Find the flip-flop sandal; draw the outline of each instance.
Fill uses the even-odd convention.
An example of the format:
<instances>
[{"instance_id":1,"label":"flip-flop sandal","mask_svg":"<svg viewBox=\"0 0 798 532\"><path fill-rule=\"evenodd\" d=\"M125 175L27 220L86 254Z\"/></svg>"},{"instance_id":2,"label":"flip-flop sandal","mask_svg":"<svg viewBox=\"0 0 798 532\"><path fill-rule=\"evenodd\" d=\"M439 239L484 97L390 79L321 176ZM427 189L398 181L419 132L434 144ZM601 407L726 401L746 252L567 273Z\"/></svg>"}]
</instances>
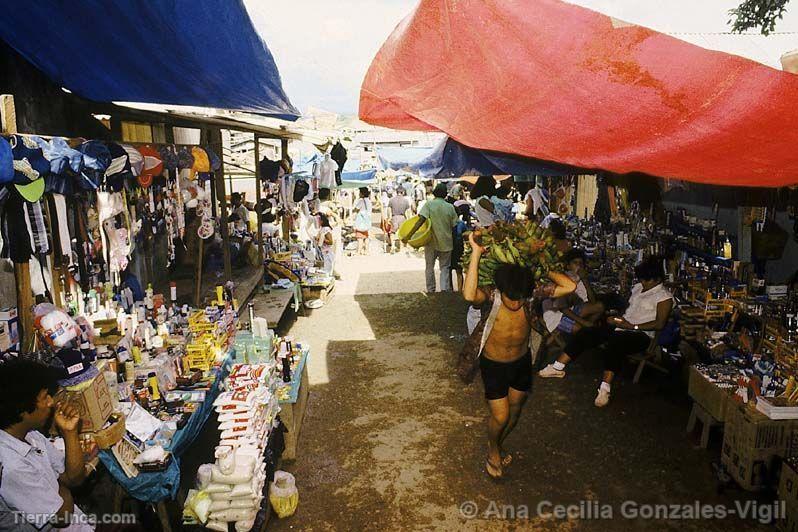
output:
<instances>
[{"instance_id":1,"label":"flip-flop sandal","mask_svg":"<svg viewBox=\"0 0 798 532\"><path fill-rule=\"evenodd\" d=\"M497 480L501 479L503 475L502 476L502 471L500 467L496 467L495 465L491 464L490 460L486 460L485 464L485 468L487 473L492 479ZM498 474L493 473L498 470Z\"/></svg>"},{"instance_id":2,"label":"flip-flop sandal","mask_svg":"<svg viewBox=\"0 0 798 532\"><path fill-rule=\"evenodd\" d=\"M513 461L513 455L510 453L506 453L508 454L503 455L501 459L501 461L502 467L506 467L510 465Z\"/></svg>"}]
</instances>

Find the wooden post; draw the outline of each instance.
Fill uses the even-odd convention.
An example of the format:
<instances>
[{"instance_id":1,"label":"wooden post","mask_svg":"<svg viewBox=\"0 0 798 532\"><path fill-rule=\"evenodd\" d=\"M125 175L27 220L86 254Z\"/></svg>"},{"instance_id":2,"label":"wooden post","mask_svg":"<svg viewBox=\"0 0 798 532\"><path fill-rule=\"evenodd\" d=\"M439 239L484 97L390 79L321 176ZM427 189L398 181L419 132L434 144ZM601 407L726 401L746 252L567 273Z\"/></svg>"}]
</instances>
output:
<instances>
[{"instance_id":1,"label":"wooden post","mask_svg":"<svg viewBox=\"0 0 798 532\"><path fill-rule=\"evenodd\" d=\"M14 96L9 94L0 95L0 132L11 134L17 133L17 127L16 120Z\"/></svg>"},{"instance_id":2,"label":"wooden post","mask_svg":"<svg viewBox=\"0 0 798 532\"><path fill-rule=\"evenodd\" d=\"M257 223L256 232L258 247L259 267L264 263L264 248L262 230L262 219L261 206L260 206L262 195L261 188L260 157L260 135L255 132L254 137L255 178L256 186L256 217Z\"/></svg>"},{"instance_id":3,"label":"wooden post","mask_svg":"<svg viewBox=\"0 0 798 532\"><path fill-rule=\"evenodd\" d=\"M195 303L194 307L199 308L200 306L202 291L202 282L203 264L204 244L204 240L200 238L199 240L197 264L196 267L196 272Z\"/></svg>"},{"instance_id":4,"label":"wooden post","mask_svg":"<svg viewBox=\"0 0 798 532\"><path fill-rule=\"evenodd\" d=\"M230 254L230 249L228 225L228 214L224 178L224 162L221 129L211 130L211 140L210 144L220 146L221 160L221 164L218 173L213 174L219 207L219 214L220 230L223 243L223 253L225 277L225 281L230 281L232 278L232 270Z\"/></svg>"},{"instance_id":5,"label":"wooden post","mask_svg":"<svg viewBox=\"0 0 798 532\"><path fill-rule=\"evenodd\" d=\"M288 216L284 215L282 219L282 228L283 238L286 242L290 242L290 233L293 226L292 220ZM288 139L284 138L281 138L281 159L285 161L288 157ZM286 213L287 212L285 204L283 207Z\"/></svg>"},{"instance_id":6,"label":"wooden post","mask_svg":"<svg viewBox=\"0 0 798 532\"><path fill-rule=\"evenodd\" d=\"M17 299L17 313L19 318L21 350L25 352L32 346L34 335L32 313L33 301L28 261L20 263L14 263L14 269ZM7 134L14 134L18 132L16 119L14 97L9 94L0 95L0 132Z\"/></svg>"}]
</instances>

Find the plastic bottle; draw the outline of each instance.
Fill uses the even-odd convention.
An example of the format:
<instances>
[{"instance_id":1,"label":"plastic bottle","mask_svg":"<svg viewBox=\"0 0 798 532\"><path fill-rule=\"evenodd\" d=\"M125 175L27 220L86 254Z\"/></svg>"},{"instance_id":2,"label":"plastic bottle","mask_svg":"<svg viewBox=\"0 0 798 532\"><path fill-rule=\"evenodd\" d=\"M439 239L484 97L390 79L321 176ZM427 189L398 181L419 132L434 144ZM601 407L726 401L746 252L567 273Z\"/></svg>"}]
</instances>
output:
<instances>
[{"instance_id":1,"label":"plastic bottle","mask_svg":"<svg viewBox=\"0 0 798 532\"><path fill-rule=\"evenodd\" d=\"M160 395L158 384L155 372L149 372L148 375L148 385L150 389L150 395L153 400L160 400L161 396Z\"/></svg>"}]
</instances>

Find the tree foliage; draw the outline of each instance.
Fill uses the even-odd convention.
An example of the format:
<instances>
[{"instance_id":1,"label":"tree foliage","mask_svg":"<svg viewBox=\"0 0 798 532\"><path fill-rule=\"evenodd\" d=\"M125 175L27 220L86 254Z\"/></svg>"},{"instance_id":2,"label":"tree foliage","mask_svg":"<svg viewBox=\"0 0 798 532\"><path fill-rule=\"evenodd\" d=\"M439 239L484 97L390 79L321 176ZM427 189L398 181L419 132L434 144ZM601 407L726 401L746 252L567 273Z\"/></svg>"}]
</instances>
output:
<instances>
[{"instance_id":1,"label":"tree foliage","mask_svg":"<svg viewBox=\"0 0 798 532\"><path fill-rule=\"evenodd\" d=\"M767 35L774 31L777 21L781 19L786 11L786 7L790 0L744 0L737 8L730 10L732 30L734 32L740 33L750 29L759 28L762 34Z\"/></svg>"}]
</instances>

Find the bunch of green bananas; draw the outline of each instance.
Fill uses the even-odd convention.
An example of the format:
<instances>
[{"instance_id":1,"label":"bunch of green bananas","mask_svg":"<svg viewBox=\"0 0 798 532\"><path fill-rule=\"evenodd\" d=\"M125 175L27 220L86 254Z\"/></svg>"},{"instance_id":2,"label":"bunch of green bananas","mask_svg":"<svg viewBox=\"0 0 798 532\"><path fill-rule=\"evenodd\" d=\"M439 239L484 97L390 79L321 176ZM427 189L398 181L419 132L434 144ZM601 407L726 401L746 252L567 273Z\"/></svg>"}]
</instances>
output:
<instances>
[{"instance_id":1,"label":"bunch of green bananas","mask_svg":"<svg viewBox=\"0 0 798 532\"><path fill-rule=\"evenodd\" d=\"M513 222L497 222L489 228L481 230L479 237L481 245L489 249L480 259L478 286L493 285L493 277L496 270L501 264L517 264L533 270L536 282L547 275L549 271L561 269L561 257L555 246L552 235L533 221L526 220ZM462 262L463 267L466 272L471 259L471 246L466 242Z\"/></svg>"}]
</instances>

